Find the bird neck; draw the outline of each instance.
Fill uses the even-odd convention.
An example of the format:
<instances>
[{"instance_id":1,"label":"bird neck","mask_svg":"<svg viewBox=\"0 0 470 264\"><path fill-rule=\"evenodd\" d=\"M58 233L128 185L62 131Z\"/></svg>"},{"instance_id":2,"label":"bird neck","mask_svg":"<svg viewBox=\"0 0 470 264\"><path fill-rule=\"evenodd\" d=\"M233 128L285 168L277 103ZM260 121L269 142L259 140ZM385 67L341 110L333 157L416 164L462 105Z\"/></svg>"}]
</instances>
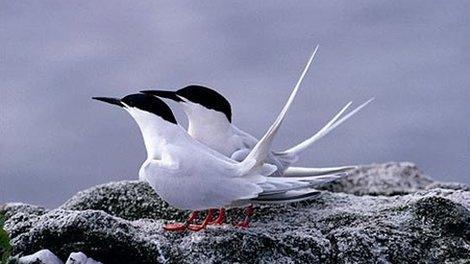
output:
<instances>
[{"instance_id":1,"label":"bird neck","mask_svg":"<svg viewBox=\"0 0 470 264\"><path fill-rule=\"evenodd\" d=\"M169 129L165 128L162 132L162 129L157 127L149 126L139 126L142 134L145 146L147 151L147 155L149 159L161 159L167 148L170 143L177 140L174 139L176 133L175 129Z\"/></svg>"},{"instance_id":2,"label":"bird neck","mask_svg":"<svg viewBox=\"0 0 470 264\"><path fill-rule=\"evenodd\" d=\"M199 140L208 137L215 137L223 135L229 132L231 128L231 124L223 113L210 109L200 106L194 107L194 106L190 109L186 109L185 112L188 117L188 133L195 139Z\"/></svg>"},{"instance_id":3,"label":"bird neck","mask_svg":"<svg viewBox=\"0 0 470 264\"><path fill-rule=\"evenodd\" d=\"M180 134L182 132L186 133L182 127L176 124L171 123L154 114L143 112L129 112L139 126L144 142L147 151L148 159L161 159L167 150L168 146L173 144L177 144L184 136Z\"/></svg>"}]
</instances>

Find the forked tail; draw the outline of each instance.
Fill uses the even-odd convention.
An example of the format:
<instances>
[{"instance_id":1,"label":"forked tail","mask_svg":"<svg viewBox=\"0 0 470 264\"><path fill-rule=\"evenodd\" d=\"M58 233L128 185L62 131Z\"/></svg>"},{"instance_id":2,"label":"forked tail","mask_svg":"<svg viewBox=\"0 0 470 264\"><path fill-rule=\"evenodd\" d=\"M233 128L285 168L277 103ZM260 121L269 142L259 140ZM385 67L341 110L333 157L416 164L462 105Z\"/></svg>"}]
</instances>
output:
<instances>
[{"instance_id":1,"label":"forked tail","mask_svg":"<svg viewBox=\"0 0 470 264\"><path fill-rule=\"evenodd\" d=\"M301 83L315 57L315 55L319 47L317 46L309 59L299 79L293 89L286 103L279 114L276 119L262 138L257 143L244 160L240 164L240 174L248 173L252 170L255 169L265 163L268 156L271 151L271 147L273 139L277 132L284 119L286 114L294 99L299 89Z\"/></svg>"},{"instance_id":2,"label":"forked tail","mask_svg":"<svg viewBox=\"0 0 470 264\"><path fill-rule=\"evenodd\" d=\"M326 135L358 112L372 101L375 99L373 98L370 99L341 118L340 118L343 113L348 109L352 102L350 102L343 107L327 124L311 137L305 140L299 144L291 148L281 152L277 152L274 154L282 160L285 156L286 161L293 160L295 161L297 156L302 152L309 147L314 143Z\"/></svg>"}]
</instances>

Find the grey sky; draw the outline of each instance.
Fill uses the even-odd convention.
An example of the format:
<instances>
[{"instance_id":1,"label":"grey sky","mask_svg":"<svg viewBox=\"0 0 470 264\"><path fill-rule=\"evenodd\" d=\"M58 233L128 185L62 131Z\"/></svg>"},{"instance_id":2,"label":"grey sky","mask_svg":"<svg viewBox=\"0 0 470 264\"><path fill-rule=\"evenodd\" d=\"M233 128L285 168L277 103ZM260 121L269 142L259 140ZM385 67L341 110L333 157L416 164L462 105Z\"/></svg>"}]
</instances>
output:
<instances>
[{"instance_id":1,"label":"grey sky","mask_svg":"<svg viewBox=\"0 0 470 264\"><path fill-rule=\"evenodd\" d=\"M151 1L11 1L0 1L0 133L0 201L23 201L52 207L61 203L77 191L96 184L125 179L137 179L138 168L145 157L145 150L137 126L125 112L91 100L91 96L119 96L145 89L177 89L192 83L204 84L217 89L233 103L235 124L257 136L262 135L281 108L315 44L321 44L317 59L308 74L276 142L278 149L289 147L313 133L349 100L354 100L356 105L375 95L376 101L306 152L298 165L327 166L408 160L415 162L431 177L445 181L470 182L466 166L470 163L470 54L470 1ZM185 123L180 111L172 104L179 118Z\"/></svg>"}]
</instances>

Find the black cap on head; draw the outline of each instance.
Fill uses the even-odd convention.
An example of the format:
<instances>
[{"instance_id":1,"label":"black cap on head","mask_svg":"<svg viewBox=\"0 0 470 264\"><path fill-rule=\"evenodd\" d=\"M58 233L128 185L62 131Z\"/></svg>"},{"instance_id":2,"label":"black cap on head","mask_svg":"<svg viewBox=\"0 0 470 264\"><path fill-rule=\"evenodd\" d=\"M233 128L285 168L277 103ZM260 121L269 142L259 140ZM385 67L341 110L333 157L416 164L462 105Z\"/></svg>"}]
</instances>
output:
<instances>
[{"instance_id":1,"label":"black cap on head","mask_svg":"<svg viewBox=\"0 0 470 264\"><path fill-rule=\"evenodd\" d=\"M151 95L143 94L130 94L121 99L101 97L92 97L94 99L123 107L129 106L140 109L140 110L155 114L155 115L159 116L165 120L175 124L177 124L176 118L167 104L157 97Z\"/></svg>"},{"instance_id":2,"label":"black cap on head","mask_svg":"<svg viewBox=\"0 0 470 264\"><path fill-rule=\"evenodd\" d=\"M177 95L185 98L190 101L201 105L209 109L212 109L223 113L227 118L230 123L232 120L232 115L231 106L227 99L217 92L207 87L202 86L198 85L191 85L176 91Z\"/></svg>"},{"instance_id":3,"label":"black cap on head","mask_svg":"<svg viewBox=\"0 0 470 264\"><path fill-rule=\"evenodd\" d=\"M157 96L161 98L165 98L170 99L174 101L179 102L184 101L179 97L178 97L175 91L154 90L143 90L145 91L140 91L141 93L146 94Z\"/></svg>"}]
</instances>

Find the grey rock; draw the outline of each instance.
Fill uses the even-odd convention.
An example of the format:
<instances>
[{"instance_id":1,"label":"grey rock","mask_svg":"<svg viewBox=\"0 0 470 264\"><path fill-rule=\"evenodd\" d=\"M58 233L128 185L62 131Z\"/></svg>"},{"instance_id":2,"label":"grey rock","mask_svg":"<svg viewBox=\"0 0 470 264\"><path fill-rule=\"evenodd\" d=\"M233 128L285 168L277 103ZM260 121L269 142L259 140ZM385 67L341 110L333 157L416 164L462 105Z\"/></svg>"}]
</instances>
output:
<instances>
[{"instance_id":1,"label":"grey rock","mask_svg":"<svg viewBox=\"0 0 470 264\"><path fill-rule=\"evenodd\" d=\"M22 203L8 203L0 206L0 215L5 215L5 220L9 220L4 224L11 223L15 223L15 229L9 230L9 235L12 236L26 232L32 228L38 217L46 213L47 211L45 208L33 205L30 205Z\"/></svg>"},{"instance_id":2,"label":"grey rock","mask_svg":"<svg viewBox=\"0 0 470 264\"><path fill-rule=\"evenodd\" d=\"M115 216L130 220L134 220L143 218L158 219L166 219L183 218L187 213L171 207L160 199L148 183L137 181L123 181L119 182L111 183L96 186L78 193L59 207L59 209L68 210L87 210L85 209L101 210Z\"/></svg>"},{"instance_id":3,"label":"grey rock","mask_svg":"<svg viewBox=\"0 0 470 264\"><path fill-rule=\"evenodd\" d=\"M187 213L170 208L156 196L147 184L130 181L101 185L79 193L59 208L26 218L26 224L15 215L28 214L20 211L6 220L5 227L12 235L14 254L31 254L42 248L49 248L64 260L72 252L80 251L94 259L106 263L319 263L470 263L470 192L464 189L454 188L447 189L440 185L435 188L430 188L432 181L419 174L412 166L400 164L378 165L376 169L368 168L361 170L358 177L371 177L371 171L401 171L399 176L405 183L389 181L390 175L385 175L383 180L378 179L359 181L347 179L347 184L341 185L345 192L335 192L325 191L315 200L285 205L256 207L254 220L250 229L239 229L229 224L221 226L212 226L201 232L167 233L161 228L169 219L182 218ZM365 186L372 186L374 196L364 194ZM230 211L227 213L239 218L239 211ZM395 188L393 192L387 193L385 187ZM378 194L396 194L390 197ZM383 176L379 173L373 177L379 178ZM359 188L351 183L357 181Z\"/></svg>"},{"instance_id":4,"label":"grey rock","mask_svg":"<svg viewBox=\"0 0 470 264\"><path fill-rule=\"evenodd\" d=\"M378 164L374 164L366 166L362 166L352 172L347 176L333 183L326 184L322 189L337 192L341 192L350 193L358 195L388 195L386 196L405 194L411 193L420 190L424 189L434 181L422 174L415 164L408 162L388 162L390 163Z\"/></svg>"},{"instance_id":5,"label":"grey rock","mask_svg":"<svg viewBox=\"0 0 470 264\"><path fill-rule=\"evenodd\" d=\"M101 210L115 216L130 220L135 220L144 218L155 219L184 219L189 212L182 212L171 207L156 196L154 191L146 182L132 181L124 181L120 182L99 185L80 192L63 204L59 209L70 210L83 210L88 209ZM330 184L325 185L322 189L334 192L341 192L350 193L358 195L388 195L412 193L418 190L423 190L429 185L433 183L433 181L424 176L414 164L407 162L393 163L393 162L388 163L363 166L351 172L349 176Z\"/></svg>"},{"instance_id":6,"label":"grey rock","mask_svg":"<svg viewBox=\"0 0 470 264\"><path fill-rule=\"evenodd\" d=\"M11 259L10 262L22 264L63 264L63 262L53 253L48 249L42 249L33 254L22 257L18 259ZM69 256L65 264L101 264L101 262L98 262L92 259L87 257L84 253L80 252L72 252Z\"/></svg>"},{"instance_id":7,"label":"grey rock","mask_svg":"<svg viewBox=\"0 0 470 264\"><path fill-rule=\"evenodd\" d=\"M49 250L47 249L43 249L31 255L25 256L20 258L18 262L20 264L63 264L63 262Z\"/></svg>"},{"instance_id":8,"label":"grey rock","mask_svg":"<svg viewBox=\"0 0 470 264\"><path fill-rule=\"evenodd\" d=\"M40 215L44 214L47 210L43 207L32 205L21 203L6 203L8 204L1 205L0 208L0 214L5 216L5 219L7 219L18 213L22 213L30 215Z\"/></svg>"},{"instance_id":9,"label":"grey rock","mask_svg":"<svg viewBox=\"0 0 470 264\"><path fill-rule=\"evenodd\" d=\"M426 189L433 189L440 188L444 189L463 190L470 191L470 185L461 183L454 183L438 182L434 182L427 186L426 185Z\"/></svg>"},{"instance_id":10,"label":"grey rock","mask_svg":"<svg viewBox=\"0 0 470 264\"><path fill-rule=\"evenodd\" d=\"M93 258L89 258L82 252L74 252L73 254L72 252L66 262L66 264L101 264L101 262L98 262L92 259Z\"/></svg>"}]
</instances>

